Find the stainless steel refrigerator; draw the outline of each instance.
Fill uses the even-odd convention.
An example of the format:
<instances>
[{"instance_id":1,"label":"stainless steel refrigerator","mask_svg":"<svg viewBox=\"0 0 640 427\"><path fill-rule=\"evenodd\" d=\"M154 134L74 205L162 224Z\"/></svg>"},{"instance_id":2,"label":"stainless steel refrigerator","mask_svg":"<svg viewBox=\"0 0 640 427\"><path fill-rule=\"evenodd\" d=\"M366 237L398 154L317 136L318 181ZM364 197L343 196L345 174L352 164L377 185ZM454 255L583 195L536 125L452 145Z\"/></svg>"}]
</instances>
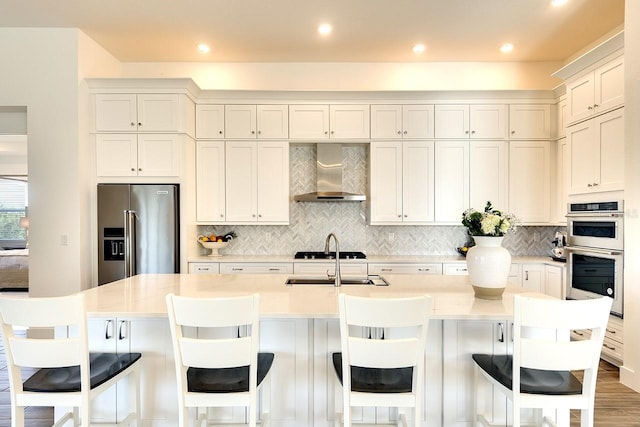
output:
<instances>
[{"instance_id":1,"label":"stainless steel refrigerator","mask_svg":"<svg viewBox=\"0 0 640 427\"><path fill-rule=\"evenodd\" d=\"M97 194L99 248L98 246L98 284L102 285L106 283L139 274L148 273L179 273L179 186L168 184L99 184Z\"/></svg>"}]
</instances>

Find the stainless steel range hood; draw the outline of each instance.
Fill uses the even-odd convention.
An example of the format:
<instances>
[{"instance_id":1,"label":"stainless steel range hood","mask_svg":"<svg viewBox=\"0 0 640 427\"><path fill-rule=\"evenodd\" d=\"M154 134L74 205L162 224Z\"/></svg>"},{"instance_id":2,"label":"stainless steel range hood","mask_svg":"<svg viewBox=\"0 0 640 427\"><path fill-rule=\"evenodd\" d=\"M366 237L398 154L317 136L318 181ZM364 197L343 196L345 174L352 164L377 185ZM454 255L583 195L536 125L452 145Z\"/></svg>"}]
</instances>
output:
<instances>
[{"instance_id":1,"label":"stainless steel range hood","mask_svg":"<svg viewBox=\"0 0 640 427\"><path fill-rule=\"evenodd\" d=\"M366 200L366 195L360 194L349 193L342 191L342 144L326 143L317 144L317 171L316 192L302 194L294 196L294 200L300 202L360 202Z\"/></svg>"}]
</instances>

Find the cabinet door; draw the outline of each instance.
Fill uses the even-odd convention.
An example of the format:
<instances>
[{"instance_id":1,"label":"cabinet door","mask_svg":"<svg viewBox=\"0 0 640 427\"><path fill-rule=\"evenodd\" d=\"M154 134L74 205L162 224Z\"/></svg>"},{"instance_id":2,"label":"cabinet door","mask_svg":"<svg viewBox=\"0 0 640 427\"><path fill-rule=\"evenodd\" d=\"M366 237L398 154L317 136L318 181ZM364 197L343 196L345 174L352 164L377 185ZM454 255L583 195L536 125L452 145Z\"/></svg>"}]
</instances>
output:
<instances>
[{"instance_id":1,"label":"cabinet door","mask_svg":"<svg viewBox=\"0 0 640 427\"><path fill-rule=\"evenodd\" d=\"M138 108L138 131L151 132L174 132L180 130L181 126L179 119L179 102L178 95L174 94L143 94L137 96Z\"/></svg>"},{"instance_id":2,"label":"cabinet door","mask_svg":"<svg viewBox=\"0 0 640 427\"><path fill-rule=\"evenodd\" d=\"M398 105L371 105L371 139L402 139L402 133L403 107Z\"/></svg>"},{"instance_id":3,"label":"cabinet door","mask_svg":"<svg viewBox=\"0 0 640 427\"><path fill-rule=\"evenodd\" d=\"M100 134L96 136L96 170L97 176L106 177L118 177L137 176L137 161L138 163L137 136L134 134Z\"/></svg>"},{"instance_id":4,"label":"cabinet door","mask_svg":"<svg viewBox=\"0 0 640 427\"><path fill-rule=\"evenodd\" d=\"M225 196L226 192L225 187L225 146L223 141L198 141L196 144L196 220L202 222L225 222Z\"/></svg>"},{"instance_id":5,"label":"cabinet door","mask_svg":"<svg viewBox=\"0 0 640 427\"><path fill-rule=\"evenodd\" d=\"M313 424L310 411L312 399L309 382L312 372L310 334L313 329L309 324L312 320L302 319L266 319L260 321L260 351L273 352L275 356L270 374L271 400L270 423L276 426L308 426Z\"/></svg>"},{"instance_id":6,"label":"cabinet door","mask_svg":"<svg viewBox=\"0 0 640 427\"><path fill-rule=\"evenodd\" d=\"M284 139L288 138L289 127L288 114L288 105L257 105L257 137L260 139Z\"/></svg>"},{"instance_id":7,"label":"cabinet door","mask_svg":"<svg viewBox=\"0 0 640 427\"><path fill-rule=\"evenodd\" d=\"M603 112L615 108L624 104L624 87L625 83L624 76L624 56L620 56L596 69L594 73L595 90L594 100L596 112Z\"/></svg>"},{"instance_id":8,"label":"cabinet door","mask_svg":"<svg viewBox=\"0 0 640 427\"><path fill-rule=\"evenodd\" d=\"M270 142L262 141L257 144L257 207L258 221L267 222L289 223L289 145L287 142Z\"/></svg>"},{"instance_id":9,"label":"cabinet door","mask_svg":"<svg viewBox=\"0 0 640 427\"><path fill-rule=\"evenodd\" d=\"M402 220L406 222L426 222L434 220L434 182L435 174L434 167L435 163L434 158L434 142L402 142Z\"/></svg>"},{"instance_id":10,"label":"cabinet door","mask_svg":"<svg viewBox=\"0 0 640 427\"><path fill-rule=\"evenodd\" d=\"M201 104L196 106L196 139L220 139L224 138L225 125L224 118L224 105L209 105Z\"/></svg>"},{"instance_id":11,"label":"cabinet door","mask_svg":"<svg viewBox=\"0 0 640 427\"><path fill-rule=\"evenodd\" d=\"M551 139L551 106L546 104L516 104L510 105L509 116L509 137L512 139Z\"/></svg>"},{"instance_id":12,"label":"cabinet door","mask_svg":"<svg viewBox=\"0 0 640 427\"><path fill-rule=\"evenodd\" d=\"M550 141L510 141L509 146L509 211L513 213L524 223L548 223L550 219Z\"/></svg>"},{"instance_id":13,"label":"cabinet door","mask_svg":"<svg viewBox=\"0 0 640 427\"><path fill-rule=\"evenodd\" d=\"M371 223L392 222L398 222L402 221L402 142L370 142L371 181L370 196L370 209Z\"/></svg>"},{"instance_id":14,"label":"cabinet door","mask_svg":"<svg viewBox=\"0 0 640 427\"><path fill-rule=\"evenodd\" d=\"M545 276L545 272L544 265L532 264L522 264L522 287L530 291L534 292L545 293L545 284L544 280Z\"/></svg>"},{"instance_id":15,"label":"cabinet door","mask_svg":"<svg viewBox=\"0 0 640 427\"><path fill-rule=\"evenodd\" d=\"M436 141L435 146L435 222L452 222L459 223L463 211L469 207L469 141Z\"/></svg>"},{"instance_id":16,"label":"cabinet door","mask_svg":"<svg viewBox=\"0 0 640 427\"><path fill-rule=\"evenodd\" d=\"M227 142L225 147L226 169L225 180L226 178L226 216L227 222L257 222L257 146L255 141L243 141L241 142Z\"/></svg>"},{"instance_id":17,"label":"cabinet door","mask_svg":"<svg viewBox=\"0 0 640 427\"><path fill-rule=\"evenodd\" d=\"M435 138L441 139L450 138L456 139L469 137L469 105L435 105Z\"/></svg>"},{"instance_id":18,"label":"cabinet door","mask_svg":"<svg viewBox=\"0 0 640 427\"><path fill-rule=\"evenodd\" d=\"M138 137L138 176L179 176L180 172L180 143L179 136L174 134L140 134Z\"/></svg>"},{"instance_id":19,"label":"cabinet door","mask_svg":"<svg viewBox=\"0 0 640 427\"><path fill-rule=\"evenodd\" d=\"M370 134L370 118L369 105L330 105L330 138L344 138L348 139L357 138L369 138Z\"/></svg>"},{"instance_id":20,"label":"cabinet door","mask_svg":"<svg viewBox=\"0 0 640 427\"><path fill-rule=\"evenodd\" d=\"M566 83L567 92L568 110L568 123L571 124L590 117L593 113L595 84L593 71L572 80Z\"/></svg>"},{"instance_id":21,"label":"cabinet door","mask_svg":"<svg viewBox=\"0 0 640 427\"><path fill-rule=\"evenodd\" d=\"M469 196L469 206L479 210L483 209L487 201L492 201L493 205L499 207L504 207L508 206L507 202L508 182L508 156L507 143L504 141L472 141L470 144L469 178L470 185Z\"/></svg>"},{"instance_id":22,"label":"cabinet door","mask_svg":"<svg viewBox=\"0 0 640 427\"><path fill-rule=\"evenodd\" d=\"M595 146L596 138L594 132L592 121L586 121L567 128L567 136L569 147L569 155L571 167L569 185L569 194L579 194L591 192L595 181L594 172L597 159L596 158L598 151Z\"/></svg>"},{"instance_id":23,"label":"cabinet door","mask_svg":"<svg viewBox=\"0 0 640 427\"><path fill-rule=\"evenodd\" d=\"M229 139L251 139L256 138L256 105L225 105L225 137Z\"/></svg>"},{"instance_id":24,"label":"cabinet door","mask_svg":"<svg viewBox=\"0 0 640 427\"><path fill-rule=\"evenodd\" d=\"M95 97L95 132L115 132L136 131L138 126L137 113L137 102L135 94L97 94Z\"/></svg>"},{"instance_id":25,"label":"cabinet door","mask_svg":"<svg viewBox=\"0 0 640 427\"><path fill-rule=\"evenodd\" d=\"M594 120L595 135L598 143L595 144L598 160L595 164L596 168L595 175L595 183L597 183L594 190L602 192L620 190L624 189L624 166L625 162L624 151L624 108L620 108L597 117Z\"/></svg>"},{"instance_id":26,"label":"cabinet door","mask_svg":"<svg viewBox=\"0 0 640 427\"><path fill-rule=\"evenodd\" d=\"M569 189L570 176L571 172L571 168L569 152L569 146L567 138L561 138L557 143L557 153L556 162L557 166L556 173L556 193L555 222L562 223L566 223L566 218Z\"/></svg>"},{"instance_id":27,"label":"cabinet door","mask_svg":"<svg viewBox=\"0 0 640 427\"><path fill-rule=\"evenodd\" d=\"M443 395L447 397L443 401L443 425L450 426L470 427L475 426L474 401L474 363L471 356L476 353L493 354L506 354L506 322L444 320L443 325L443 336L447 338L443 342ZM488 420L493 422L504 421L506 413L506 398L496 393L494 399L492 387L485 381L486 387L481 390L485 398L484 403L478 409Z\"/></svg>"},{"instance_id":28,"label":"cabinet door","mask_svg":"<svg viewBox=\"0 0 640 427\"><path fill-rule=\"evenodd\" d=\"M485 105L471 105L469 108L469 122L470 138L475 139L502 139L506 137L507 129L507 123L506 106L503 104L489 104Z\"/></svg>"},{"instance_id":29,"label":"cabinet door","mask_svg":"<svg viewBox=\"0 0 640 427\"><path fill-rule=\"evenodd\" d=\"M430 139L434 138L435 127L434 124L434 105L404 105L402 108L402 135L404 138L417 139Z\"/></svg>"},{"instance_id":30,"label":"cabinet door","mask_svg":"<svg viewBox=\"0 0 640 427\"><path fill-rule=\"evenodd\" d=\"M556 131L558 137L566 137L566 128L568 121L568 104L566 98L563 98L557 105L557 133Z\"/></svg>"},{"instance_id":31,"label":"cabinet door","mask_svg":"<svg viewBox=\"0 0 640 427\"><path fill-rule=\"evenodd\" d=\"M329 105L289 105L289 122L290 126L289 137L292 139L324 139L329 138Z\"/></svg>"},{"instance_id":32,"label":"cabinet door","mask_svg":"<svg viewBox=\"0 0 640 427\"><path fill-rule=\"evenodd\" d=\"M546 265L545 267L544 288L544 293L551 296L555 297L559 299L564 299L566 294L564 284L564 274L565 270L563 267Z\"/></svg>"}]
</instances>

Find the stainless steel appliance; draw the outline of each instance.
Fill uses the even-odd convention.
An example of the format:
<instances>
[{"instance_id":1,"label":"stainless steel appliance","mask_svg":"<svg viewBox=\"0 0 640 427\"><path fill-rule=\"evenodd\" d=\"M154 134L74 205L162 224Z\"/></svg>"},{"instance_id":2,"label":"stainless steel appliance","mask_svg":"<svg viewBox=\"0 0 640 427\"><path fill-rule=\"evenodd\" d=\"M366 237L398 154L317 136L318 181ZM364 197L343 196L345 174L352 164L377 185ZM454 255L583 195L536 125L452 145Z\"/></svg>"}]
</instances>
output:
<instances>
[{"instance_id":1,"label":"stainless steel appliance","mask_svg":"<svg viewBox=\"0 0 640 427\"><path fill-rule=\"evenodd\" d=\"M143 273L179 273L179 185L138 184L98 184L98 232L99 236L98 251L98 285Z\"/></svg>"},{"instance_id":2,"label":"stainless steel appliance","mask_svg":"<svg viewBox=\"0 0 640 427\"><path fill-rule=\"evenodd\" d=\"M567 222L568 228L567 241L568 245L565 249L567 254L567 297L571 299L595 298L603 295L611 297L613 301L611 312L619 317L623 317L623 251L624 247L623 232L624 206L621 200L605 202L573 203L568 204Z\"/></svg>"}]
</instances>

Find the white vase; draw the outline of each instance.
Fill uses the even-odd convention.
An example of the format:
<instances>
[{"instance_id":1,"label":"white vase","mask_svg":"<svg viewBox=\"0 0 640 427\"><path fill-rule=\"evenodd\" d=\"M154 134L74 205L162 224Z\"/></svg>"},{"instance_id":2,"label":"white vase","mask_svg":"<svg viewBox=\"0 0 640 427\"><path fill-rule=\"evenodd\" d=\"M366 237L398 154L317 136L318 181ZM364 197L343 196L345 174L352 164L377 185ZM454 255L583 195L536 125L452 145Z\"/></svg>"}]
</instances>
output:
<instances>
[{"instance_id":1,"label":"white vase","mask_svg":"<svg viewBox=\"0 0 640 427\"><path fill-rule=\"evenodd\" d=\"M509 252L501 246L503 237L480 236L473 236L476 245L469 249L466 257L467 267L473 289L476 297L483 299L501 299L508 280L511 264L511 256Z\"/></svg>"}]
</instances>

